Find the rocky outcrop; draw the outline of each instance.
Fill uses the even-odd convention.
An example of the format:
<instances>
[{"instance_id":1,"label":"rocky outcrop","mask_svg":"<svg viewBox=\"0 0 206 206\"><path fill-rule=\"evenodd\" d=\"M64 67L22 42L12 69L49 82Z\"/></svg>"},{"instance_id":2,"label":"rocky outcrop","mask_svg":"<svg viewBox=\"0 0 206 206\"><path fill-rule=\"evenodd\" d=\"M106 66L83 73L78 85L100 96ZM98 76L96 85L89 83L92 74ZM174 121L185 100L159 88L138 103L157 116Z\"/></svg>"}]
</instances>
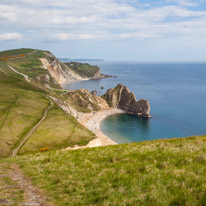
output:
<instances>
[{"instance_id":1,"label":"rocky outcrop","mask_svg":"<svg viewBox=\"0 0 206 206\"><path fill-rule=\"evenodd\" d=\"M79 90L71 91L67 92L64 96L66 95L66 98L69 103L73 108L79 112L87 112L98 111L106 109L109 109L109 107L106 101L102 98L101 97L89 92L89 91L85 89L81 89Z\"/></svg>"},{"instance_id":2,"label":"rocky outcrop","mask_svg":"<svg viewBox=\"0 0 206 206\"><path fill-rule=\"evenodd\" d=\"M70 105L67 101L63 101L59 99L52 96L49 96L62 110L71 115L77 119L79 118L78 113L74 108L70 106Z\"/></svg>"},{"instance_id":3,"label":"rocky outcrop","mask_svg":"<svg viewBox=\"0 0 206 206\"><path fill-rule=\"evenodd\" d=\"M123 110L130 114L133 114L138 116L147 117L147 118L151 117L150 112L150 105L148 100L142 99L138 101L137 101L135 96L133 92L132 94L129 89L125 86L121 84L118 84L115 88L111 89L108 90L105 95L102 96L107 102L110 107L114 108L118 108Z\"/></svg>"},{"instance_id":4,"label":"rocky outcrop","mask_svg":"<svg viewBox=\"0 0 206 206\"><path fill-rule=\"evenodd\" d=\"M51 76L49 72L48 72L32 78L31 81L32 82L36 84L39 84L44 87L49 88L61 89L62 88L55 79Z\"/></svg>"}]
</instances>

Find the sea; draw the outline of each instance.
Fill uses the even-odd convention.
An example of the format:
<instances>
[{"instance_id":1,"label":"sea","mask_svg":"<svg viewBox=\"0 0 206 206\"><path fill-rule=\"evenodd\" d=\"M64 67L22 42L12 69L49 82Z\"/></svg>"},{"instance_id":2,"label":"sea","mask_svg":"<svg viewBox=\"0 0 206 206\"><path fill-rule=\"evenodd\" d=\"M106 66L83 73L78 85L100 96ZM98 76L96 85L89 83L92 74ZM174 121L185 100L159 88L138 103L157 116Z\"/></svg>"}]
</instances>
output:
<instances>
[{"instance_id":1,"label":"sea","mask_svg":"<svg viewBox=\"0 0 206 206\"><path fill-rule=\"evenodd\" d=\"M148 99L151 107L151 112L152 118L149 119L127 114L118 114L110 116L103 120L101 124L101 128L104 133L113 140L118 143L136 142L149 140L179 137L183 137L206 134L206 63L149 63L127 62L118 62L96 61L98 62L89 61L90 64L97 65L101 68L101 72L108 75L117 76L112 78L85 81L72 83L65 86L65 88L74 89L86 88L90 91L97 90L98 95L102 95L109 89L114 87L118 84L121 83L128 87L135 95L138 100L143 98ZM104 86L104 90L100 88Z\"/></svg>"}]
</instances>

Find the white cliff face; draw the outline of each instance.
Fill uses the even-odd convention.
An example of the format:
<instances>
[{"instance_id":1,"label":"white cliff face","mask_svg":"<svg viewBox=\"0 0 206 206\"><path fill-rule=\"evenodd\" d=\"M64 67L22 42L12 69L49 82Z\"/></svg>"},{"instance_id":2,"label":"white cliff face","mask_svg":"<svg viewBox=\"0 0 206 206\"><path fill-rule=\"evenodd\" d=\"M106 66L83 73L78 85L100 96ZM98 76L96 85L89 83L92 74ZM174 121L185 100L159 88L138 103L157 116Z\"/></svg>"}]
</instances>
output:
<instances>
[{"instance_id":1,"label":"white cliff face","mask_svg":"<svg viewBox=\"0 0 206 206\"><path fill-rule=\"evenodd\" d=\"M58 60L54 55L49 52L45 52L45 53L47 56L47 58L40 58L40 59L42 63L42 68L43 68L48 70L50 74L58 84L63 85L63 84L72 82L77 81L87 80L87 78L83 78L81 77L77 74L72 71L69 67Z\"/></svg>"}]
</instances>

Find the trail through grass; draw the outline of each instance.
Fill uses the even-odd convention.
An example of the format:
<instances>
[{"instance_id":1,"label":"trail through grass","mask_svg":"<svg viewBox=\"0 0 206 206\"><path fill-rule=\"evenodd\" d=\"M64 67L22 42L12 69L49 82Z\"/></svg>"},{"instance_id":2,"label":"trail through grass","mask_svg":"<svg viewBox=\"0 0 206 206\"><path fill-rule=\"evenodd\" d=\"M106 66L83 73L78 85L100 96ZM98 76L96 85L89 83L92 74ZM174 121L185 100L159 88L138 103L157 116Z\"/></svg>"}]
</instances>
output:
<instances>
[{"instance_id":1,"label":"trail through grass","mask_svg":"<svg viewBox=\"0 0 206 206\"><path fill-rule=\"evenodd\" d=\"M169 206L176 205L195 206L206 205L206 182L205 178L206 170L206 136L196 137L164 140L159 140L137 143L103 147L77 150L75 151L56 151L33 155L28 155L17 158L15 160L32 180L37 185L44 189L52 199L55 205L110 205Z\"/></svg>"}]
</instances>

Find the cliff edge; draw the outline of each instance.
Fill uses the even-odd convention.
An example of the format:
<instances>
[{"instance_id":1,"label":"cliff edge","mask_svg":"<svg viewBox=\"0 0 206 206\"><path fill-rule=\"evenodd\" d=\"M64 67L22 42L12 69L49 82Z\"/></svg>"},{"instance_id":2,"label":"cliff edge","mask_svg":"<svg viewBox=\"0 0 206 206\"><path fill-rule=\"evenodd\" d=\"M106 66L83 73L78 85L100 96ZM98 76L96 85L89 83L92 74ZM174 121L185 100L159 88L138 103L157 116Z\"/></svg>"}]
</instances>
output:
<instances>
[{"instance_id":1,"label":"cliff edge","mask_svg":"<svg viewBox=\"0 0 206 206\"><path fill-rule=\"evenodd\" d=\"M97 66L93 66L89 64L85 63L72 62L70 63L63 63L56 58L52 53L47 51L43 53L46 55L46 58L40 58L42 65L43 68L48 70L50 74L57 83L61 85L77 81L80 81L92 79L97 79L110 77L110 76L102 74L101 75L100 68Z\"/></svg>"}]
</instances>

